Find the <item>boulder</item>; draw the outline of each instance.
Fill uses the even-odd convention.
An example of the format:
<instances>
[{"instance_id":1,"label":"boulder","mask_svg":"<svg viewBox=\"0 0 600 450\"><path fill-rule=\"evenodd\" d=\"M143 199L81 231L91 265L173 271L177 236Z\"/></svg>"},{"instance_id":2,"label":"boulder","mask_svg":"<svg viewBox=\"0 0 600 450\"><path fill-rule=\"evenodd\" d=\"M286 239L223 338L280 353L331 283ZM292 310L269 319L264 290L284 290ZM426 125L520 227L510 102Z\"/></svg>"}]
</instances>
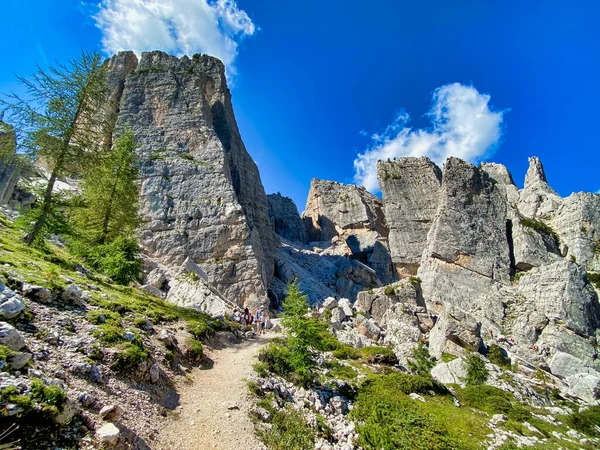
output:
<instances>
[{"instance_id":1,"label":"boulder","mask_svg":"<svg viewBox=\"0 0 600 450\"><path fill-rule=\"evenodd\" d=\"M84 305L84 294L82 290L78 285L74 284L70 284L61 294L61 299L67 303L71 303L75 305Z\"/></svg>"},{"instance_id":2,"label":"boulder","mask_svg":"<svg viewBox=\"0 0 600 450\"><path fill-rule=\"evenodd\" d=\"M163 269L159 268L155 268L146 276L145 285L152 286L162 291L163 286L168 279L168 275Z\"/></svg>"},{"instance_id":3,"label":"boulder","mask_svg":"<svg viewBox=\"0 0 600 450\"><path fill-rule=\"evenodd\" d=\"M25 341L19 332L11 325L5 322L0 322L0 344L5 346L14 351L18 351L22 349L26 345Z\"/></svg>"},{"instance_id":4,"label":"boulder","mask_svg":"<svg viewBox=\"0 0 600 450\"><path fill-rule=\"evenodd\" d=\"M19 370L27 365L32 358L32 354L27 352L22 352L11 355L7 361L11 370Z\"/></svg>"},{"instance_id":5,"label":"boulder","mask_svg":"<svg viewBox=\"0 0 600 450\"><path fill-rule=\"evenodd\" d=\"M329 310L334 308L338 306L338 302L336 298L332 297L328 297L323 301L323 305L322 305L325 310Z\"/></svg>"},{"instance_id":6,"label":"boulder","mask_svg":"<svg viewBox=\"0 0 600 450\"><path fill-rule=\"evenodd\" d=\"M109 405L105 406L100 410L99 414L102 419L107 420L119 420L123 414L124 410L121 406L112 404L114 405Z\"/></svg>"},{"instance_id":7,"label":"boulder","mask_svg":"<svg viewBox=\"0 0 600 450\"><path fill-rule=\"evenodd\" d=\"M381 329L379 327L372 319L366 319L359 324L356 329L358 332L373 341L377 341L379 338L381 333Z\"/></svg>"},{"instance_id":8,"label":"boulder","mask_svg":"<svg viewBox=\"0 0 600 450\"><path fill-rule=\"evenodd\" d=\"M352 306L350 302L347 298L342 298L338 303L338 307L342 309L346 317L352 317L353 315Z\"/></svg>"},{"instance_id":9,"label":"boulder","mask_svg":"<svg viewBox=\"0 0 600 450\"><path fill-rule=\"evenodd\" d=\"M34 285L24 284L22 290L24 297L28 298L34 301L41 303L47 303L51 296L51 291L45 287Z\"/></svg>"},{"instance_id":10,"label":"boulder","mask_svg":"<svg viewBox=\"0 0 600 450\"><path fill-rule=\"evenodd\" d=\"M17 316L26 309L26 307L21 297L14 294L12 297L6 297L5 294L6 291L0 294L0 318L5 319L11 319Z\"/></svg>"},{"instance_id":11,"label":"boulder","mask_svg":"<svg viewBox=\"0 0 600 450\"><path fill-rule=\"evenodd\" d=\"M439 313L438 319L429 336L429 349L430 353L434 358L441 359L443 353L449 353L453 355L459 356L463 354L465 348L470 348L476 351L479 349L482 343L481 334L481 323L477 321L474 317L456 308L452 308L450 305Z\"/></svg>"},{"instance_id":12,"label":"boulder","mask_svg":"<svg viewBox=\"0 0 600 450\"><path fill-rule=\"evenodd\" d=\"M437 381L444 384L458 384L463 387L465 386L464 380L467 374L464 365L463 359L459 358L446 363L438 362L431 370L431 376Z\"/></svg>"},{"instance_id":13,"label":"boulder","mask_svg":"<svg viewBox=\"0 0 600 450\"><path fill-rule=\"evenodd\" d=\"M96 431L96 435L100 440L102 442L110 446L115 446L119 440L120 430L112 423L106 423Z\"/></svg>"}]
</instances>

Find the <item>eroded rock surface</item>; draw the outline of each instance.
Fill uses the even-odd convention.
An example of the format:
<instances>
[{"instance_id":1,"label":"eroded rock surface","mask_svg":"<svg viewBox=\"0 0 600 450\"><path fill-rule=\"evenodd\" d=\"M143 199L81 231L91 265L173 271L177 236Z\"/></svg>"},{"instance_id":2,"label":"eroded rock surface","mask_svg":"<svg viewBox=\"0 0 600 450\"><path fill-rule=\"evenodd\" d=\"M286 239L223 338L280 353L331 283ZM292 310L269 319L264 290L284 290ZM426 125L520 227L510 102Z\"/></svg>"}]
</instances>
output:
<instances>
[{"instance_id":1,"label":"eroded rock surface","mask_svg":"<svg viewBox=\"0 0 600 450\"><path fill-rule=\"evenodd\" d=\"M272 279L275 242L268 218L268 204L256 165L245 149L237 128L223 66L219 60L208 56L183 57L179 59L161 52L143 53L138 65L132 52L124 52L108 60L110 71L111 97L117 105L116 132L130 127L139 146L138 154L141 164L141 212L144 219L141 244L150 256L168 267L178 267L189 257L208 274L210 283L224 296L242 304L255 305L268 303L266 293Z\"/></svg>"}]
</instances>

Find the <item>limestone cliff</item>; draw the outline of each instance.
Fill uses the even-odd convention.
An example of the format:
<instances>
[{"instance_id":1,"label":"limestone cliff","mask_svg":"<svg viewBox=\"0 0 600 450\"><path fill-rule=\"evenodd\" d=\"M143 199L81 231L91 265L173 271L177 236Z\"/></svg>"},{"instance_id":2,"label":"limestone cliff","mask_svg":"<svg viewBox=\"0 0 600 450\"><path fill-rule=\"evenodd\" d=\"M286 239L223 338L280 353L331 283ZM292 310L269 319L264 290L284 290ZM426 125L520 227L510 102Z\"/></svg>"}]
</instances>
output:
<instances>
[{"instance_id":1,"label":"limestone cliff","mask_svg":"<svg viewBox=\"0 0 600 450\"><path fill-rule=\"evenodd\" d=\"M141 168L141 212L144 218L141 234L141 243L146 253L167 267L177 269L189 258L206 272L209 283L228 299L240 304L266 304L267 291L272 279L275 241L268 218L268 203L256 165L244 147L235 120L223 65L219 60L205 55L179 58L160 52L143 53L139 62L132 52L122 52L107 61L111 96L107 105L115 116L116 134L130 127L139 146L138 152Z\"/></svg>"},{"instance_id":2,"label":"limestone cliff","mask_svg":"<svg viewBox=\"0 0 600 450\"><path fill-rule=\"evenodd\" d=\"M293 241L301 243L308 243L308 238L297 208L293 200L278 193L268 195L269 217L272 226L275 233L284 238Z\"/></svg>"},{"instance_id":3,"label":"limestone cliff","mask_svg":"<svg viewBox=\"0 0 600 450\"><path fill-rule=\"evenodd\" d=\"M389 242L392 262L399 274L415 274L427 241L427 235L431 226L438 205L442 176L441 170L427 157L413 158L406 157L391 161L379 161L377 167L378 180L383 196L386 222L389 228Z\"/></svg>"}]
</instances>

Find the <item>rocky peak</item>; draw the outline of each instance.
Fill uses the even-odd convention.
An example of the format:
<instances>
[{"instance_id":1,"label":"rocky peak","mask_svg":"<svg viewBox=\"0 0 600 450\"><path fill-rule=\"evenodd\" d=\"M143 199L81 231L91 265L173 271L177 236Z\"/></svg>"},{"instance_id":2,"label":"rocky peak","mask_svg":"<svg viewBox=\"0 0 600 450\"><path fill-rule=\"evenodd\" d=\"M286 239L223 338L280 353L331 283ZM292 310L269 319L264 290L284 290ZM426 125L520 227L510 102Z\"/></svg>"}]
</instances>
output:
<instances>
[{"instance_id":1,"label":"rocky peak","mask_svg":"<svg viewBox=\"0 0 600 450\"><path fill-rule=\"evenodd\" d=\"M283 196L280 193L267 195L269 207L269 217L275 233L284 238L293 241L301 243L308 243L307 234L295 204L292 199Z\"/></svg>"},{"instance_id":2,"label":"rocky peak","mask_svg":"<svg viewBox=\"0 0 600 450\"><path fill-rule=\"evenodd\" d=\"M368 192L365 188L316 178L312 179L305 210L302 216L310 241L325 241L339 235L344 230L353 229L361 229L375 231L383 236L387 236L387 229L383 213L382 202L379 198Z\"/></svg>"},{"instance_id":3,"label":"rocky peak","mask_svg":"<svg viewBox=\"0 0 600 450\"><path fill-rule=\"evenodd\" d=\"M231 103L231 95L227 87L223 64L217 59L206 55L178 58L162 52L143 52L139 64L131 52L119 53L107 62L116 118L115 133L127 127L132 129L139 148L138 154L141 164L141 212L145 220L142 232L142 246L147 254L175 272L189 258L207 274L208 282L228 299L240 304L258 305L267 303L266 293L272 278L275 241L268 218L268 203L256 165L246 150L239 134Z\"/></svg>"},{"instance_id":4,"label":"rocky peak","mask_svg":"<svg viewBox=\"0 0 600 450\"><path fill-rule=\"evenodd\" d=\"M381 190L383 194L386 221L390 229L389 242L392 261L399 274L407 273L412 274L416 273L421 256L427 242L427 234L429 230L438 205L442 176L441 170L427 157L408 157L390 161L379 161L377 166L378 178Z\"/></svg>"},{"instance_id":5,"label":"rocky peak","mask_svg":"<svg viewBox=\"0 0 600 450\"><path fill-rule=\"evenodd\" d=\"M551 218L556 212L561 203L561 199L558 195L548 184L543 166L539 158L535 157L529 158L529 168L526 175L524 188L520 193L520 200L519 209L522 214L527 217L533 217L547 219Z\"/></svg>"}]
</instances>

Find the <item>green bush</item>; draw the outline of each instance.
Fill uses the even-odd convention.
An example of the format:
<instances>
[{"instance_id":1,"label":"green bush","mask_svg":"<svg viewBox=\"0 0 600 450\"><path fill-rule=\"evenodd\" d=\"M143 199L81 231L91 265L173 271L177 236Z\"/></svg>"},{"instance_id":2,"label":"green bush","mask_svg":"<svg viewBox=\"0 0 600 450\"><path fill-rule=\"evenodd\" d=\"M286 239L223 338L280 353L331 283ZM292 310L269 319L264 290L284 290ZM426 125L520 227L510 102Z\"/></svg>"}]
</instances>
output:
<instances>
[{"instance_id":1,"label":"green bush","mask_svg":"<svg viewBox=\"0 0 600 450\"><path fill-rule=\"evenodd\" d=\"M356 380L357 376L357 372L352 367L338 363L337 361L333 361L328 364L330 370L329 375L335 378L343 380L351 381Z\"/></svg>"},{"instance_id":2,"label":"green bush","mask_svg":"<svg viewBox=\"0 0 600 450\"><path fill-rule=\"evenodd\" d=\"M479 385L484 384L487 380L489 376L489 372L485 366L485 362L481 358L478 353L472 351L468 351L464 359L464 363L467 374L464 380L467 385Z\"/></svg>"},{"instance_id":3,"label":"green bush","mask_svg":"<svg viewBox=\"0 0 600 450\"><path fill-rule=\"evenodd\" d=\"M313 431L304 419L301 413L290 408L281 411L270 408L272 416L271 427L267 430L259 430L258 434L268 448L272 450L313 450L315 441Z\"/></svg>"},{"instance_id":4,"label":"green bush","mask_svg":"<svg viewBox=\"0 0 600 450\"><path fill-rule=\"evenodd\" d=\"M490 414L504 414L510 419L521 422L531 419L531 414L521 405L516 400L513 395L496 387L485 385L472 385L456 392L459 399L464 405L484 411Z\"/></svg>"},{"instance_id":5,"label":"green bush","mask_svg":"<svg viewBox=\"0 0 600 450\"><path fill-rule=\"evenodd\" d=\"M359 391L358 398L350 415L358 425L359 438L356 444L366 450L397 449L411 449L426 450L459 448L449 435L445 424L431 416L405 393L409 392L422 391L431 388L437 389L432 380L421 377L402 374L378 375L363 383Z\"/></svg>"},{"instance_id":6,"label":"green bush","mask_svg":"<svg viewBox=\"0 0 600 450\"><path fill-rule=\"evenodd\" d=\"M533 229L550 237L558 244L560 242L558 236L552 228L539 220L527 218L521 218L520 223L522 226L527 227Z\"/></svg>"},{"instance_id":7,"label":"green bush","mask_svg":"<svg viewBox=\"0 0 600 450\"><path fill-rule=\"evenodd\" d=\"M123 237L121 236L106 244L88 247L87 251L82 255L93 268L103 273L119 284L126 285L132 281L137 281L141 272L142 267L137 240L132 237Z\"/></svg>"},{"instance_id":8,"label":"green bush","mask_svg":"<svg viewBox=\"0 0 600 450\"><path fill-rule=\"evenodd\" d=\"M127 343L119 352L115 354L110 367L116 372L123 373L136 368L140 363L149 359L149 354L142 346L131 343Z\"/></svg>"},{"instance_id":9,"label":"green bush","mask_svg":"<svg viewBox=\"0 0 600 450\"><path fill-rule=\"evenodd\" d=\"M409 359L407 363L409 369L414 373L418 375L425 376L429 375L431 369L435 366L436 362L431 357L429 353L428 348L422 343L424 342L419 342L418 346L412 350L413 358Z\"/></svg>"},{"instance_id":10,"label":"green bush","mask_svg":"<svg viewBox=\"0 0 600 450\"><path fill-rule=\"evenodd\" d=\"M103 344L115 344L124 340L123 338L124 330L120 325L116 325L112 323L103 323L96 328L93 332L93 336L100 340Z\"/></svg>"},{"instance_id":11,"label":"green bush","mask_svg":"<svg viewBox=\"0 0 600 450\"><path fill-rule=\"evenodd\" d=\"M493 363L507 370L511 370L511 362L509 358L505 356L501 348L496 344L492 344L488 351L487 358Z\"/></svg>"},{"instance_id":12,"label":"green bush","mask_svg":"<svg viewBox=\"0 0 600 450\"><path fill-rule=\"evenodd\" d=\"M364 362L371 364L375 363L379 363L391 365L395 365L398 361L398 360L393 350L387 347L372 346L368 346L362 348L358 350Z\"/></svg>"},{"instance_id":13,"label":"green bush","mask_svg":"<svg viewBox=\"0 0 600 450\"><path fill-rule=\"evenodd\" d=\"M395 295L395 291L393 286L392 285L387 285L384 291L384 294L387 296L391 296Z\"/></svg>"},{"instance_id":14,"label":"green bush","mask_svg":"<svg viewBox=\"0 0 600 450\"><path fill-rule=\"evenodd\" d=\"M581 412L577 412L567 416L564 416L565 422L571 427L576 430L589 436L600 437L600 406L591 406Z\"/></svg>"},{"instance_id":15,"label":"green bush","mask_svg":"<svg viewBox=\"0 0 600 450\"><path fill-rule=\"evenodd\" d=\"M8 386L0 391L0 399L5 403L10 403L15 404L20 407L26 412L30 411L33 408L34 404L31 396L19 394L15 386Z\"/></svg>"},{"instance_id":16,"label":"green bush","mask_svg":"<svg viewBox=\"0 0 600 450\"><path fill-rule=\"evenodd\" d=\"M99 309L97 310L91 310L88 312L86 317L89 322L95 325L100 325L104 323L110 323L120 327L120 319L121 317L118 313L104 309Z\"/></svg>"},{"instance_id":17,"label":"green bush","mask_svg":"<svg viewBox=\"0 0 600 450\"><path fill-rule=\"evenodd\" d=\"M203 347L201 342L195 339L191 338L188 340L189 350L189 355L193 360L198 361L203 357Z\"/></svg>"},{"instance_id":18,"label":"green bush","mask_svg":"<svg viewBox=\"0 0 600 450\"><path fill-rule=\"evenodd\" d=\"M50 385L46 386L42 380L38 378L35 378L32 383L31 388L31 398L43 406L43 410L53 416L57 415L62 408L67 399L67 396L60 386L56 385Z\"/></svg>"}]
</instances>

